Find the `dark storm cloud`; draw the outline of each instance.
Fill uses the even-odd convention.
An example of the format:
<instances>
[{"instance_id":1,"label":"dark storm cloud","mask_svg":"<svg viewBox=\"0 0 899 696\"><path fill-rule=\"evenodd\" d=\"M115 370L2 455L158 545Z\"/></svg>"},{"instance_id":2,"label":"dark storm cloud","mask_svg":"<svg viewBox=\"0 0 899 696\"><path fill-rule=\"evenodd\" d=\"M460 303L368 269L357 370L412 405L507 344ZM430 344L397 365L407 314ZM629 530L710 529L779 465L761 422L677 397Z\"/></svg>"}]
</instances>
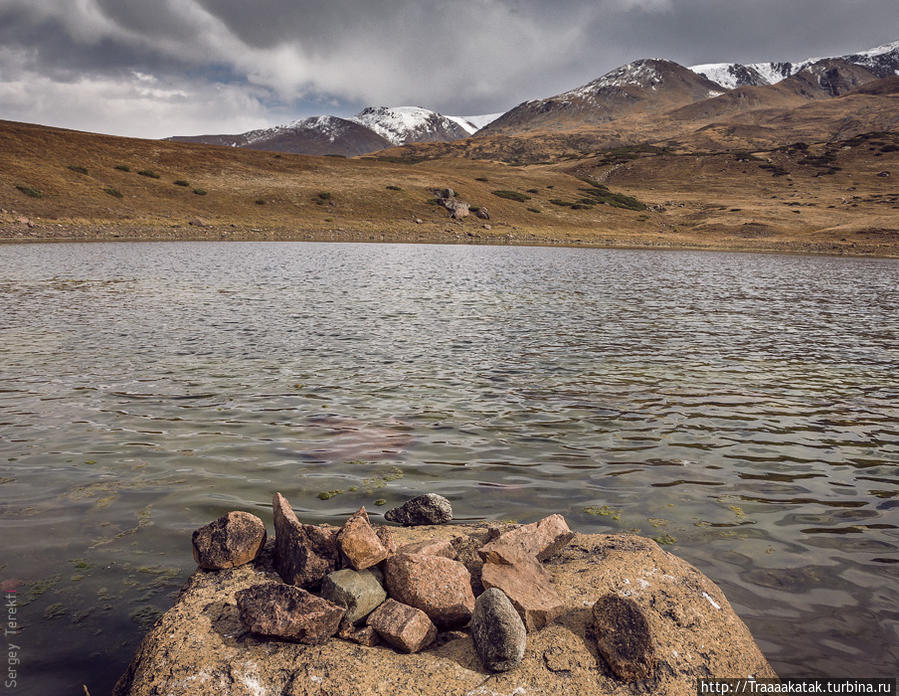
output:
<instances>
[{"instance_id":1,"label":"dark storm cloud","mask_svg":"<svg viewBox=\"0 0 899 696\"><path fill-rule=\"evenodd\" d=\"M899 38L899 7L894 0L561 0L551 3L535 0L149 0L0 0L0 116L130 134L241 130L315 112L349 113L364 104L417 104L456 114L502 111L526 99L545 96L582 84L625 62L644 56L668 57L684 64L724 61L798 60L811 56L852 52Z\"/></svg>"}]
</instances>

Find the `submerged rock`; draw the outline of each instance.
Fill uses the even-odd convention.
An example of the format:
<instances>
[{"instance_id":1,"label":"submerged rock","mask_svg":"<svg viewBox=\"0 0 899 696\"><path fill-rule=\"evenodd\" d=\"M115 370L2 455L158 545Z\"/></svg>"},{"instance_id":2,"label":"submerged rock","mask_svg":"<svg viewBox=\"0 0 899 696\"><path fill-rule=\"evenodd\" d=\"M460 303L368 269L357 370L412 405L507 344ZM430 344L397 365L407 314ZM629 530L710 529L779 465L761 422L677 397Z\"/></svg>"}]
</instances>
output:
<instances>
[{"instance_id":1,"label":"submerged rock","mask_svg":"<svg viewBox=\"0 0 899 696\"><path fill-rule=\"evenodd\" d=\"M625 681L634 681L651 677L655 668L656 657L647 620L639 606L632 600L612 594L598 598L592 609L594 635L599 652L615 674Z\"/></svg>"},{"instance_id":2,"label":"submerged rock","mask_svg":"<svg viewBox=\"0 0 899 696\"><path fill-rule=\"evenodd\" d=\"M475 600L471 587L469 571L461 563L444 557L415 554L397 554L386 561L384 568L386 588L390 597L421 610L440 628L457 628L467 624L474 608Z\"/></svg>"},{"instance_id":3,"label":"submerged rock","mask_svg":"<svg viewBox=\"0 0 899 696\"><path fill-rule=\"evenodd\" d=\"M339 556L335 531L327 528L300 523L288 502L280 493L275 493L273 501L273 515L276 534L275 543L275 565L284 582L308 588L317 587L325 576L337 568Z\"/></svg>"},{"instance_id":4,"label":"submerged rock","mask_svg":"<svg viewBox=\"0 0 899 696\"><path fill-rule=\"evenodd\" d=\"M423 611L389 598L374 612L368 618L367 625L373 628L383 640L393 647L405 653L412 653L417 652L434 641L437 634L437 630L434 624Z\"/></svg>"},{"instance_id":5,"label":"submerged rock","mask_svg":"<svg viewBox=\"0 0 899 696\"><path fill-rule=\"evenodd\" d=\"M429 493L409 500L398 507L390 510L385 514L385 519L405 526L428 525L441 524L451 521L453 517L452 508L449 500L437 494Z\"/></svg>"},{"instance_id":6,"label":"submerged rock","mask_svg":"<svg viewBox=\"0 0 899 696\"><path fill-rule=\"evenodd\" d=\"M284 639L310 644L322 644L337 632L341 619L345 612L344 608L299 588L281 583L265 583L242 590L235 595L240 620L246 630L259 635Z\"/></svg>"},{"instance_id":7,"label":"submerged rock","mask_svg":"<svg viewBox=\"0 0 899 696\"><path fill-rule=\"evenodd\" d=\"M483 664L488 670L496 672L507 671L519 665L523 658L526 645L526 630L521 618L507 596L496 587L487 590L477 598L471 620L471 632L475 648Z\"/></svg>"},{"instance_id":8,"label":"submerged rock","mask_svg":"<svg viewBox=\"0 0 899 696\"><path fill-rule=\"evenodd\" d=\"M267 537L264 524L260 518L247 512L233 511L193 532L192 536L193 556L199 567L208 570L216 570L237 567L255 560L263 548Z\"/></svg>"}]
</instances>

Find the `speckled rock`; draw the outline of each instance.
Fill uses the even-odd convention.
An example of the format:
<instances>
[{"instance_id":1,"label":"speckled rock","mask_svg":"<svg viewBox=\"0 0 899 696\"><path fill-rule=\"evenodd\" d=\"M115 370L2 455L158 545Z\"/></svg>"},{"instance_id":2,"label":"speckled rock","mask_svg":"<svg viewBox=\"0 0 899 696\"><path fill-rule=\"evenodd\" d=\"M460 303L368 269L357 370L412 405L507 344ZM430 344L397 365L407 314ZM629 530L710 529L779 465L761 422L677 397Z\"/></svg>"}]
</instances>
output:
<instances>
[{"instance_id":1,"label":"speckled rock","mask_svg":"<svg viewBox=\"0 0 899 696\"><path fill-rule=\"evenodd\" d=\"M376 534L383 547L387 550L389 556L397 553L397 545L392 533L390 527L382 525L375 528Z\"/></svg>"},{"instance_id":2,"label":"speckled rock","mask_svg":"<svg viewBox=\"0 0 899 696\"><path fill-rule=\"evenodd\" d=\"M364 626L358 627L345 621L342 621L338 630L338 637L351 642L368 647L373 647L381 642L376 630L370 626Z\"/></svg>"},{"instance_id":3,"label":"speckled rock","mask_svg":"<svg viewBox=\"0 0 899 696\"><path fill-rule=\"evenodd\" d=\"M485 563L482 569L481 580L485 588L497 588L503 591L519 614L528 632L539 630L558 617L564 609L564 604L550 580L550 576L539 563L528 556L521 555L512 563Z\"/></svg>"},{"instance_id":4,"label":"speckled rock","mask_svg":"<svg viewBox=\"0 0 899 696\"><path fill-rule=\"evenodd\" d=\"M534 523L519 526L503 533L495 540L487 544L481 549L481 553L485 560L491 552L496 552L500 547L519 546L523 547L527 553L533 556L540 561L547 560L567 545L574 536L561 514L553 514Z\"/></svg>"},{"instance_id":5,"label":"speckled rock","mask_svg":"<svg viewBox=\"0 0 899 696\"><path fill-rule=\"evenodd\" d=\"M519 665L523 658L527 640L525 627L518 613L504 593L495 587L487 590L477 598L471 621L471 633L475 648L486 669L495 672L507 671Z\"/></svg>"},{"instance_id":6,"label":"speckled rock","mask_svg":"<svg viewBox=\"0 0 899 696\"><path fill-rule=\"evenodd\" d=\"M367 621L367 625L374 629L383 640L396 649L406 653L414 653L431 644L437 636L437 628L424 612L411 606L389 599L370 615Z\"/></svg>"},{"instance_id":7,"label":"speckled rock","mask_svg":"<svg viewBox=\"0 0 899 696\"><path fill-rule=\"evenodd\" d=\"M656 696L695 695L695 679L709 674L766 677L775 676L743 622L734 613L720 589L691 565L667 552L651 540L625 535L578 535L544 566L565 606L561 615L542 630L529 634L523 662L513 670L492 675L484 670L470 637L452 634L418 653L406 654L387 648L368 648L337 638L316 646L260 638L245 632L238 619L235 592L264 581L281 581L273 565L271 541L256 562L221 572L196 571L187 582L174 604L145 636L132 661L115 688L114 696L257 696L262 693L289 696L394 696L401 694L452 696L523 693L544 696L599 694L606 696L633 696L635 686L620 679L599 654L593 634L592 605L604 594L626 596L639 606L649 626L658 659L652 678L639 683L640 693ZM437 528L412 527L393 530L400 544L445 537L476 537L472 544L453 543L458 550L480 545L492 534L487 525L449 525Z\"/></svg>"},{"instance_id":8,"label":"speckled rock","mask_svg":"<svg viewBox=\"0 0 899 696\"><path fill-rule=\"evenodd\" d=\"M397 549L397 553L418 554L440 556L456 560L456 552L451 542L445 539L437 539L407 544Z\"/></svg>"},{"instance_id":9,"label":"speckled rock","mask_svg":"<svg viewBox=\"0 0 899 696\"><path fill-rule=\"evenodd\" d=\"M398 554L389 558L384 564L385 584L389 597L422 610L439 628L456 628L467 624L474 608L475 600L470 583L470 576L465 566L458 562L444 557L415 554Z\"/></svg>"},{"instance_id":10,"label":"speckled rock","mask_svg":"<svg viewBox=\"0 0 899 696\"><path fill-rule=\"evenodd\" d=\"M241 511L232 511L193 532L192 536L193 556L199 567L208 570L218 570L236 567L253 561L263 549L267 537L264 523L257 516Z\"/></svg>"},{"instance_id":11,"label":"speckled rock","mask_svg":"<svg viewBox=\"0 0 899 696\"><path fill-rule=\"evenodd\" d=\"M340 550L355 570L363 570L377 564L388 556L388 550L384 547L375 531L371 525L364 506L348 519L337 535L337 540Z\"/></svg>"},{"instance_id":12,"label":"speckled rock","mask_svg":"<svg viewBox=\"0 0 899 696\"><path fill-rule=\"evenodd\" d=\"M339 556L335 530L324 527L300 523L288 502L280 493L275 493L273 500L273 517L276 534L275 543L275 561L276 567L284 582L307 588L317 588L325 576L337 568Z\"/></svg>"},{"instance_id":13,"label":"speckled rock","mask_svg":"<svg viewBox=\"0 0 899 696\"><path fill-rule=\"evenodd\" d=\"M285 639L310 644L322 644L336 633L345 609L295 586L277 582L260 584L237 592L235 597L241 623L248 631L263 636Z\"/></svg>"},{"instance_id":14,"label":"speckled rock","mask_svg":"<svg viewBox=\"0 0 899 696\"><path fill-rule=\"evenodd\" d=\"M329 574L323 581L320 592L323 598L346 608L346 614L343 619L350 623L358 623L385 600L387 596L381 584L374 574L368 570L357 571L350 569L343 569Z\"/></svg>"},{"instance_id":15,"label":"speckled rock","mask_svg":"<svg viewBox=\"0 0 899 696\"><path fill-rule=\"evenodd\" d=\"M615 674L626 682L647 679L652 676L657 658L655 653L648 623L641 609L633 600L613 594L607 594L598 599L592 609L594 637L601 655Z\"/></svg>"},{"instance_id":16,"label":"speckled rock","mask_svg":"<svg viewBox=\"0 0 899 696\"><path fill-rule=\"evenodd\" d=\"M386 512L385 519L405 526L428 525L441 524L451 521L453 517L452 508L449 500L437 494L430 493L418 496L405 502L401 505Z\"/></svg>"}]
</instances>

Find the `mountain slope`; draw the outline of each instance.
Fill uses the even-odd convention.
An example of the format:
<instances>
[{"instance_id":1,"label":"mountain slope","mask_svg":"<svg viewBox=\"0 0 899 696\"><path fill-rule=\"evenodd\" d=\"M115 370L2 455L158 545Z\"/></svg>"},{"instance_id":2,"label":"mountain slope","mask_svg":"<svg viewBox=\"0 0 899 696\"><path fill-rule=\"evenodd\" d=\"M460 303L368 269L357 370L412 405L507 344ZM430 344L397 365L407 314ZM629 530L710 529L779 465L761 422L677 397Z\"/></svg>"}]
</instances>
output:
<instances>
[{"instance_id":1,"label":"mountain slope","mask_svg":"<svg viewBox=\"0 0 899 696\"><path fill-rule=\"evenodd\" d=\"M665 111L721 94L724 90L720 85L673 62L660 59L641 59L620 67L585 85L552 97L523 103L497 119L478 134L514 134L547 129L555 130L609 122L638 112L643 116Z\"/></svg>"},{"instance_id":2,"label":"mountain slope","mask_svg":"<svg viewBox=\"0 0 899 696\"><path fill-rule=\"evenodd\" d=\"M237 135L174 136L166 139L177 142L197 143L299 154L355 156L390 147L393 143L369 128L353 121L333 116L318 116L297 121L290 124L252 131Z\"/></svg>"}]
</instances>

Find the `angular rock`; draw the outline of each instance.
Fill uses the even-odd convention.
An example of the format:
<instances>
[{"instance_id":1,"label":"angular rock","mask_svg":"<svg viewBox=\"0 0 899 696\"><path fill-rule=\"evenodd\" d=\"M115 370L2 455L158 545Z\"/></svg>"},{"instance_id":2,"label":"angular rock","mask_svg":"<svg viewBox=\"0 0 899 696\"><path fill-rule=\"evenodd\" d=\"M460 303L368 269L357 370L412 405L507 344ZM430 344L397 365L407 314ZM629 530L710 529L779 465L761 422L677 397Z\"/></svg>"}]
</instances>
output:
<instances>
[{"instance_id":1,"label":"angular rock","mask_svg":"<svg viewBox=\"0 0 899 696\"><path fill-rule=\"evenodd\" d=\"M376 534L383 547L387 550L389 556L397 553L397 546L389 527L382 525L376 528Z\"/></svg>"},{"instance_id":2,"label":"angular rock","mask_svg":"<svg viewBox=\"0 0 899 696\"><path fill-rule=\"evenodd\" d=\"M337 568L339 555L335 531L327 528L300 523L288 502L280 493L275 493L273 501L273 515L276 534L274 559L276 569L286 583L308 588L317 587L325 576Z\"/></svg>"},{"instance_id":3,"label":"angular rock","mask_svg":"<svg viewBox=\"0 0 899 696\"><path fill-rule=\"evenodd\" d=\"M386 593L375 575L369 570L356 571L349 569L343 569L331 573L322 581L321 592L322 597L347 609L343 621L353 624L358 623L388 598Z\"/></svg>"},{"instance_id":4,"label":"angular rock","mask_svg":"<svg viewBox=\"0 0 899 696\"><path fill-rule=\"evenodd\" d=\"M539 630L555 619L562 613L564 605L551 583L547 574L540 564L523 555L512 564L485 562L481 572L481 580L484 587L488 589L496 587L505 593L523 621L528 632Z\"/></svg>"},{"instance_id":5,"label":"angular rock","mask_svg":"<svg viewBox=\"0 0 899 696\"><path fill-rule=\"evenodd\" d=\"M240 621L246 630L259 635L286 639L308 644L322 644L337 632L341 620L345 612L344 608L294 586L275 582L271 582L254 586L237 592L236 597Z\"/></svg>"},{"instance_id":6,"label":"angular rock","mask_svg":"<svg viewBox=\"0 0 899 696\"><path fill-rule=\"evenodd\" d=\"M475 212L476 216L481 219L488 220L491 218L487 209L483 207L479 207Z\"/></svg>"},{"instance_id":7,"label":"angular rock","mask_svg":"<svg viewBox=\"0 0 899 696\"><path fill-rule=\"evenodd\" d=\"M241 511L233 511L194 531L192 536L193 556L199 567L208 570L217 570L237 567L252 561L257 557L263 548L267 537L264 523L257 516Z\"/></svg>"},{"instance_id":8,"label":"angular rock","mask_svg":"<svg viewBox=\"0 0 899 696\"><path fill-rule=\"evenodd\" d=\"M389 558L384 564L385 584L389 596L399 601L424 611L433 622L442 629L461 627L469 622L475 601L470 582L470 574L463 564L445 557L414 554L398 554Z\"/></svg>"},{"instance_id":9,"label":"angular rock","mask_svg":"<svg viewBox=\"0 0 899 696\"><path fill-rule=\"evenodd\" d=\"M554 514L531 524L523 525L503 533L495 540L484 546L481 551L485 561L490 551L502 545L520 545L531 555L542 561L548 559L568 544L575 535L569 528L562 515Z\"/></svg>"},{"instance_id":10,"label":"angular rock","mask_svg":"<svg viewBox=\"0 0 899 696\"><path fill-rule=\"evenodd\" d=\"M396 601L392 599L388 599L367 618L367 625L373 628L384 641L398 650L409 653L417 652L434 641L437 635L436 627L424 612L411 606Z\"/></svg>"},{"instance_id":11,"label":"angular rock","mask_svg":"<svg viewBox=\"0 0 899 696\"><path fill-rule=\"evenodd\" d=\"M436 540L428 540L407 544L398 549L396 553L416 554L440 556L455 560L456 558L456 552L450 540L438 539Z\"/></svg>"},{"instance_id":12,"label":"angular rock","mask_svg":"<svg viewBox=\"0 0 899 696\"><path fill-rule=\"evenodd\" d=\"M439 524L451 521L453 513L450 502L445 497L430 493L413 498L405 502L401 506L389 510L385 515L385 519L406 526Z\"/></svg>"},{"instance_id":13,"label":"angular rock","mask_svg":"<svg viewBox=\"0 0 899 696\"><path fill-rule=\"evenodd\" d=\"M341 551L356 570L363 570L377 564L388 556L388 551L383 545L369 521L364 505L348 519L337 535L337 540Z\"/></svg>"},{"instance_id":14,"label":"angular rock","mask_svg":"<svg viewBox=\"0 0 899 696\"><path fill-rule=\"evenodd\" d=\"M648 622L640 608L633 600L613 594L608 594L599 598L593 606L593 630L598 650L613 672L622 680L631 681L650 678L654 672L656 657Z\"/></svg>"},{"instance_id":15,"label":"angular rock","mask_svg":"<svg viewBox=\"0 0 899 696\"><path fill-rule=\"evenodd\" d=\"M523 658L526 645L526 630L521 618L507 596L499 588L492 588L487 590L477 598L471 620L471 632L475 648L485 668L494 672L507 671L519 665Z\"/></svg>"},{"instance_id":16,"label":"angular rock","mask_svg":"<svg viewBox=\"0 0 899 696\"><path fill-rule=\"evenodd\" d=\"M379 644L380 640L376 631L370 626L357 627L342 620L337 635L342 639L368 647L372 647Z\"/></svg>"}]
</instances>

